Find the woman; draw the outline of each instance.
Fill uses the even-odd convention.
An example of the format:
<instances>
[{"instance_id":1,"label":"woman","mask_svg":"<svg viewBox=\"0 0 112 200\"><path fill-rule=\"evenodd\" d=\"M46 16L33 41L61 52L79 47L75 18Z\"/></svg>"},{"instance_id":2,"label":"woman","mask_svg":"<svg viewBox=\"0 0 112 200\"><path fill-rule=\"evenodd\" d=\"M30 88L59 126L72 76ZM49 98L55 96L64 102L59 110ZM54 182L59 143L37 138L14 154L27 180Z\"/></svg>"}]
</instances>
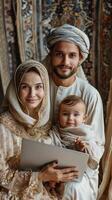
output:
<instances>
[{"instance_id":1,"label":"woman","mask_svg":"<svg viewBox=\"0 0 112 200\"><path fill-rule=\"evenodd\" d=\"M6 199L11 199L11 197L15 198L22 198L22 192L26 189L28 184L30 188L32 183L35 188L38 183L38 178L34 177L34 173L28 172L23 173L13 169L9 168L9 158L11 166L13 164L10 158L19 155L21 151L21 144L22 138L33 139L35 140L40 138L43 134L47 135L47 131L43 131L49 129L49 124L47 123L49 118L49 92L48 77L45 68L39 63L35 61L27 61L19 66L16 71L13 80L11 81L7 90L5 102L7 109L7 111L1 114L0 119L0 170L1 170L0 174L1 198ZM33 178L36 178L36 184L34 184ZM42 131L40 131L39 127L42 127Z\"/></svg>"},{"instance_id":2,"label":"woman","mask_svg":"<svg viewBox=\"0 0 112 200\"><path fill-rule=\"evenodd\" d=\"M14 75L13 79L8 86L4 103L5 111L0 116L0 199L7 200L27 200L36 199L43 200L56 199L49 195L42 183L49 181L69 181L74 176L73 169L67 169L63 170L55 169L56 163L53 163L47 166L39 172L25 171L27 172L18 171L19 163L19 156L21 152L21 148L22 138L44 141L44 142L49 143L51 142L48 136L49 128L50 130L49 117L49 112L50 108L49 99L49 85L47 72L43 65L38 62L33 60L29 60L21 64L17 69Z\"/></svg>"}]
</instances>

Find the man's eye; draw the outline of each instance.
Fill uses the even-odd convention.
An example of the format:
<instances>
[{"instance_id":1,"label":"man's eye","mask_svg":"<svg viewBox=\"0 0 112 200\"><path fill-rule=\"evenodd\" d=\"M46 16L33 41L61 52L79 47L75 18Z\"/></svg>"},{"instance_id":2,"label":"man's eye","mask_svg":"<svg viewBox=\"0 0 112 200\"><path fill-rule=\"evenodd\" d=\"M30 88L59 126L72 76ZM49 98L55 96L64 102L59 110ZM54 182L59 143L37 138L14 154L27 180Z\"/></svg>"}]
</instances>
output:
<instances>
[{"instance_id":1,"label":"man's eye","mask_svg":"<svg viewBox=\"0 0 112 200\"><path fill-rule=\"evenodd\" d=\"M68 56L71 58L77 57L76 56L76 54L74 53L72 53Z\"/></svg>"},{"instance_id":2,"label":"man's eye","mask_svg":"<svg viewBox=\"0 0 112 200\"><path fill-rule=\"evenodd\" d=\"M60 57L64 56L63 55L63 53L59 52L55 52L55 56Z\"/></svg>"}]
</instances>

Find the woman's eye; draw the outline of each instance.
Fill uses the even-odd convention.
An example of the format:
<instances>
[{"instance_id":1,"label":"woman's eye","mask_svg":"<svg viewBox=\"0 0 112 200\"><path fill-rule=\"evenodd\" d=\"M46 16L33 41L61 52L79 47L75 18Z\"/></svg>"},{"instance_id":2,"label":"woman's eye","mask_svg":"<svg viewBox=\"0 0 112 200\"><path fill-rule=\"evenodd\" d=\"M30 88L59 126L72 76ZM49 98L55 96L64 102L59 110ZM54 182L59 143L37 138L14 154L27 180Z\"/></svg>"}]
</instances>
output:
<instances>
[{"instance_id":1,"label":"woman's eye","mask_svg":"<svg viewBox=\"0 0 112 200\"><path fill-rule=\"evenodd\" d=\"M39 89L42 87L40 86L37 86L35 87L37 91Z\"/></svg>"},{"instance_id":2,"label":"woman's eye","mask_svg":"<svg viewBox=\"0 0 112 200\"><path fill-rule=\"evenodd\" d=\"M41 85L37 85L36 88L37 90L43 88L43 84L39 84Z\"/></svg>"},{"instance_id":3,"label":"woman's eye","mask_svg":"<svg viewBox=\"0 0 112 200\"><path fill-rule=\"evenodd\" d=\"M27 87L28 86L25 85L21 86L21 89L26 89Z\"/></svg>"}]
</instances>

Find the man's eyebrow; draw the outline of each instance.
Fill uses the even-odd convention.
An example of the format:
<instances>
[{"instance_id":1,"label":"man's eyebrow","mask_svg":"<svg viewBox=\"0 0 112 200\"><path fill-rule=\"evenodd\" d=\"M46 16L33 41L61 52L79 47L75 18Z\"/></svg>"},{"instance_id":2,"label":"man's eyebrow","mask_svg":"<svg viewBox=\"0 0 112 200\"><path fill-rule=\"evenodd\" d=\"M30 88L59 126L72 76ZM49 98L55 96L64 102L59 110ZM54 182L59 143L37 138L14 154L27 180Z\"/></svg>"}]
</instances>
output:
<instances>
[{"instance_id":1,"label":"man's eyebrow","mask_svg":"<svg viewBox=\"0 0 112 200\"><path fill-rule=\"evenodd\" d=\"M63 52L63 50L56 50L56 49L53 51L58 52Z\"/></svg>"},{"instance_id":2,"label":"man's eyebrow","mask_svg":"<svg viewBox=\"0 0 112 200\"><path fill-rule=\"evenodd\" d=\"M59 52L64 53L64 51L62 50L54 50L54 52ZM70 51L69 54L71 53L76 54L78 53L75 51Z\"/></svg>"}]
</instances>

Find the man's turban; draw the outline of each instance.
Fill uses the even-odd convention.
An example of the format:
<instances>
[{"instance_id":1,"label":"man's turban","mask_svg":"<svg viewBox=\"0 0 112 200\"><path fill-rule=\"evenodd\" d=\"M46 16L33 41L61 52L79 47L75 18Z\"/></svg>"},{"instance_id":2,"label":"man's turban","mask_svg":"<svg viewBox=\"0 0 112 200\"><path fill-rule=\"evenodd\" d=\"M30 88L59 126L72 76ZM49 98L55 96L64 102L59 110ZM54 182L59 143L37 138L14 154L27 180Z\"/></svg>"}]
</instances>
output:
<instances>
[{"instance_id":1,"label":"man's turban","mask_svg":"<svg viewBox=\"0 0 112 200\"><path fill-rule=\"evenodd\" d=\"M78 46L81 52L81 54L83 57L81 61L82 62L86 59L89 53L90 44L88 36L82 31L74 26L67 24L65 24L59 27L57 27L53 29L52 28L47 38L47 45L50 50L54 45L56 43L60 41L66 41L74 43Z\"/></svg>"}]
</instances>

